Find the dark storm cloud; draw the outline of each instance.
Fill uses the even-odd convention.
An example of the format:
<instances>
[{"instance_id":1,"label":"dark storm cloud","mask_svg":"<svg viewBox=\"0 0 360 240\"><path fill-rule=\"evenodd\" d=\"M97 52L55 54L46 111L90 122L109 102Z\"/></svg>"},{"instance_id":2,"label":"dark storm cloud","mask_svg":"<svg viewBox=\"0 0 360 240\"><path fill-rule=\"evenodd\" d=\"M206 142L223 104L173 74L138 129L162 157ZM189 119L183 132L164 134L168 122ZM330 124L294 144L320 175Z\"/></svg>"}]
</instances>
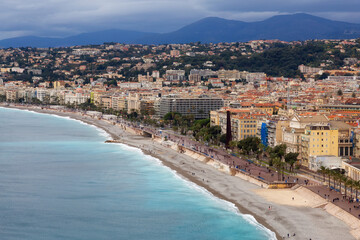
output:
<instances>
[{"instance_id":1,"label":"dark storm cloud","mask_svg":"<svg viewBox=\"0 0 360 240\"><path fill-rule=\"evenodd\" d=\"M360 1L356 0L289 0L256 0L246 1L228 0L223 2L216 0L203 0L204 4L211 10L230 11L239 11L243 12L250 11L267 12L271 11L286 12L353 12L360 11Z\"/></svg>"},{"instance_id":2,"label":"dark storm cloud","mask_svg":"<svg viewBox=\"0 0 360 240\"><path fill-rule=\"evenodd\" d=\"M304 12L327 18L352 22L360 22L360 0L300 0L296 1L290 0L217 0L117 0L0 0L1 5L0 12L0 38L31 34L35 35L58 36L70 35L83 32L114 28L147 31L165 32L175 30L187 24L205 17L212 16L249 21L261 20L276 15L300 12Z\"/></svg>"}]
</instances>

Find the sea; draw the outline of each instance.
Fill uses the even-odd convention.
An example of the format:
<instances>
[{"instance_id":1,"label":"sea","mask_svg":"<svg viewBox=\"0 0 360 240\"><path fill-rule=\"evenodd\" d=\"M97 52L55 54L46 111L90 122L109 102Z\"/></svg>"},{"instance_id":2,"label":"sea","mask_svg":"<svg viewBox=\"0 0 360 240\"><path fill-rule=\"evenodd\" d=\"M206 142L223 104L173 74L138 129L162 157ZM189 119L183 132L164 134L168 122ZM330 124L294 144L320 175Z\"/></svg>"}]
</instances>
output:
<instances>
[{"instance_id":1,"label":"sea","mask_svg":"<svg viewBox=\"0 0 360 240\"><path fill-rule=\"evenodd\" d=\"M133 239L146 240L184 240L189 239L219 240L234 239L251 240L276 239L275 234L261 225L250 215L241 214L233 204L217 198L203 188L182 178L176 172L165 166L156 158L143 154L141 150L122 144L107 144L103 142L111 137L103 130L70 118L15 109L0 108L0 239L53 240L63 239L78 240Z\"/></svg>"}]
</instances>

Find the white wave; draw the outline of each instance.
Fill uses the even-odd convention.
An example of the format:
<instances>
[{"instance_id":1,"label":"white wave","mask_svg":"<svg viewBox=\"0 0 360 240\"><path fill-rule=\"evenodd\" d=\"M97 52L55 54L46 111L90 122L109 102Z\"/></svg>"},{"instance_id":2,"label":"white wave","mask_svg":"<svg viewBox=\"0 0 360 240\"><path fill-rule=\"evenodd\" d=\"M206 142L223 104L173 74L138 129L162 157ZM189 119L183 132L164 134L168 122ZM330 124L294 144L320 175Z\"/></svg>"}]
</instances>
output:
<instances>
[{"instance_id":1,"label":"white wave","mask_svg":"<svg viewBox=\"0 0 360 240\"><path fill-rule=\"evenodd\" d=\"M112 139L111 135L108 133L103 129L99 128L95 126L98 131L100 136L107 138L108 138Z\"/></svg>"},{"instance_id":2,"label":"white wave","mask_svg":"<svg viewBox=\"0 0 360 240\"><path fill-rule=\"evenodd\" d=\"M98 131L99 135L99 136L104 137L108 139L112 139L111 135L108 133L103 129L92 124L87 123L81 120L72 118L68 116L61 116L56 114L48 113L44 113L50 115L51 115L55 117L64 119L68 120L75 121L83 125L85 125L94 128Z\"/></svg>"},{"instance_id":3,"label":"white wave","mask_svg":"<svg viewBox=\"0 0 360 240\"><path fill-rule=\"evenodd\" d=\"M0 106L0 108L1 108L12 111L24 111L36 114L42 114L40 113L36 112L32 110L26 109L22 109L5 107Z\"/></svg>"},{"instance_id":4,"label":"white wave","mask_svg":"<svg viewBox=\"0 0 360 240\"><path fill-rule=\"evenodd\" d=\"M166 169L173 174L173 176L182 181L189 187L203 194L219 203L226 210L237 214L261 231L266 233L267 236L272 240L272 239L276 240L276 234L259 223L256 220L252 215L246 214L242 214L239 210L234 203L224 200L215 196L205 188L198 185L185 178L174 170L164 165L161 160L157 158L150 155L145 154L140 148L134 147L121 143L115 143L123 149L127 151L135 152L144 155L145 159L149 160L158 165L160 165ZM40 113L35 111L24 109L16 109L10 108L14 110L27 111L36 114L44 114L51 115L55 117L73 121L76 121L81 124L96 128L99 132L99 135L104 137L111 138L110 134L109 134L104 130L96 126L68 116L60 116L56 114L48 113Z\"/></svg>"},{"instance_id":5,"label":"white wave","mask_svg":"<svg viewBox=\"0 0 360 240\"><path fill-rule=\"evenodd\" d=\"M176 177L184 181L186 185L209 197L213 200L214 200L219 204L226 210L234 213L240 216L249 223L254 226L258 229L263 232L265 232L269 239L270 240L276 240L276 234L269 229L258 223L254 216L253 216L249 214L242 214L239 210L234 203L228 201L217 197L215 196L205 188L198 185L186 179L180 175L175 171L169 168L174 174Z\"/></svg>"},{"instance_id":6,"label":"white wave","mask_svg":"<svg viewBox=\"0 0 360 240\"><path fill-rule=\"evenodd\" d=\"M156 165L160 165L171 170L172 172L176 172L177 171L173 170L170 168L164 165L162 161L159 159L150 155L144 154L146 159L152 161L152 162L158 164Z\"/></svg>"},{"instance_id":7,"label":"white wave","mask_svg":"<svg viewBox=\"0 0 360 240\"><path fill-rule=\"evenodd\" d=\"M123 149L128 151L140 153L143 153L141 149L139 148L134 147L121 143L114 143L114 144L119 146Z\"/></svg>"},{"instance_id":8,"label":"white wave","mask_svg":"<svg viewBox=\"0 0 360 240\"><path fill-rule=\"evenodd\" d=\"M114 143L119 146L124 150L140 154L147 160L149 160L158 165L160 165L164 166L161 160L157 158L150 155L144 153L144 151L140 148L135 147L127 145L123 143ZM173 171L173 170L169 168L169 169Z\"/></svg>"},{"instance_id":9,"label":"white wave","mask_svg":"<svg viewBox=\"0 0 360 240\"><path fill-rule=\"evenodd\" d=\"M53 117L59 118L72 121L75 121L83 125L85 125L94 128L98 131L100 136L110 139L112 139L111 135L105 131L105 130L94 125L90 124L78 119L72 118L69 116L62 116L55 113L46 112L42 113L43 112L37 112L33 110L27 109L8 108L4 108L18 111L26 111L35 114L45 115L49 115ZM2 106L1 108L3 108Z\"/></svg>"},{"instance_id":10,"label":"white wave","mask_svg":"<svg viewBox=\"0 0 360 240\"><path fill-rule=\"evenodd\" d=\"M180 180L184 183L190 188L194 189L199 192L205 195L215 201L220 205L226 210L234 213L240 216L246 221L267 235L268 239L272 240L276 240L276 234L259 223L256 220L252 215L246 214L242 214L239 210L234 203L228 201L217 197L210 192L205 188L194 183L181 175L177 173L177 171L170 168L164 165L161 160L157 158L150 155L144 154L142 150L138 148L130 146L121 143L117 145L119 145L124 149L130 151L143 154L147 160L149 160L165 168L172 173L174 177Z\"/></svg>"},{"instance_id":11,"label":"white wave","mask_svg":"<svg viewBox=\"0 0 360 240\"><path fill-rule=\"evenodd\" d=\"M266 233L270 240L276 240L276 234L256 221L256 220L252 215L246 214L242 214L243 218L248 222L253 225L260 230Z\"/></svg>"}]
</instances>

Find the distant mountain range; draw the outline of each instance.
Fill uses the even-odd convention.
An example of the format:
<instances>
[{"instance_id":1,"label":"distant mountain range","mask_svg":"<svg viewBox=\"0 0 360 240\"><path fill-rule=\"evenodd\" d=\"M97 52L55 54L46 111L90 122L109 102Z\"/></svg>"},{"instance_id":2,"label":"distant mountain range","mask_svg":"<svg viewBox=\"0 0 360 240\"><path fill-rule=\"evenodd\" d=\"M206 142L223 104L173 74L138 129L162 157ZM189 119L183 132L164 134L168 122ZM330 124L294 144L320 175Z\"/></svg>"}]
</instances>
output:
<instances>
[{"instance_id":1,"label":"distant mountain range","mask_svg":"<svg viewBox=\"0 0 360 240\"><path fill-rule=\"evenodd\" d=\"M291 41L315 39L343 39L360 38L360 24L349 23L325 19L307 14L300 13L289 15L280 15L272 17L263 21L255 22L247 22L211 17L200 20L184 27L176 31L168 33L150 33L115 29L96 32L85 33L65 38L53 38L30 36L19 37L0 40L0 47L4 48L11 47L53 47L98 44L106 42L113 42L133 44L150 44L181 43L200 42L204 43L233 42L244 42L252 40L269 39L277 39L287 41Z\"/></svg>"}]
</instances>

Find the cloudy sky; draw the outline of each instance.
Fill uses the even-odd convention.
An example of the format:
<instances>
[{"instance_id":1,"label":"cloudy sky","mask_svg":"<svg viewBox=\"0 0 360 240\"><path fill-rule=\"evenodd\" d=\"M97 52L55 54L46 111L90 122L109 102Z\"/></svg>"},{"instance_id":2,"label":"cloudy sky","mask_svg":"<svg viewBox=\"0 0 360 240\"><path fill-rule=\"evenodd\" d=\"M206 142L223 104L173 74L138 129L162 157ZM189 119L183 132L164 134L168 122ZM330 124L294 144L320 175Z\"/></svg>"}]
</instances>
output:
<instances>
[{"instance_id":1,"label":"cloudy sky","mask_svg":"<svg viewBox=\"0 0 360 240\"><path fill-rule=\"evenodd\" d=\"M303 12L330 19L356 23L360 23L360 0L0 0L0 39L11 37L27 35L48 36L68 36L83 32L95 31L105 29L126 29L153 32L169 32L205 17L213 16L244 21L259 21L275 15Z\"/></svg>"}]
</instances>

